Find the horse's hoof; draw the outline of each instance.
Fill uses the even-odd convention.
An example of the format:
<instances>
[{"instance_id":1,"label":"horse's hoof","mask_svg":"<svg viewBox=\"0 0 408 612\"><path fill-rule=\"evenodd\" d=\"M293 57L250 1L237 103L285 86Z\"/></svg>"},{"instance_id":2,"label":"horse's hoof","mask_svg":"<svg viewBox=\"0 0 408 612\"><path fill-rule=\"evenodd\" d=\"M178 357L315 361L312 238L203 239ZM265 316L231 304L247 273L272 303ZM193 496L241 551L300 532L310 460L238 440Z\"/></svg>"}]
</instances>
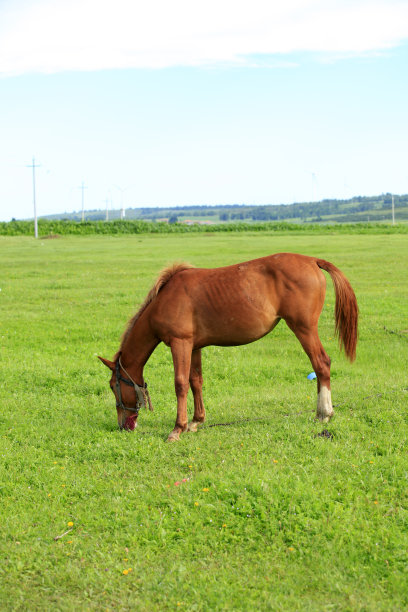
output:
<instances>
[{"instance_id":1,"label":"horse's hoof","mask_svg":"<svg viewBox=\"0 0 408 612\"><path fill-rule=\"evenodd\" d=\"M192 421L188 424L187 431L190 432L197 432L197 430L199 423L197 422Z\"/></svg>"},{"instance_id":2,"label":"horse's hoof","mask_svg":"<svg viewBox=\"0 0 408 612\"><path fill-rule=\"evenodd\" d=\"M329 415L316 415L316 419L320 421L322 423L328 423L331 419L334 414L334 412Z\"/></svg>"},{"instance_id":3,"label":"horse's hoof","mask_svg":"<svg viewBox=\"0 0 408 612\"><path fill-rule=\"evenodd\" d=\"M167 439L167 442L174 442L179 441L179 433L175 433L174 432L170 433Z\"/></svg>"}]
</instances>

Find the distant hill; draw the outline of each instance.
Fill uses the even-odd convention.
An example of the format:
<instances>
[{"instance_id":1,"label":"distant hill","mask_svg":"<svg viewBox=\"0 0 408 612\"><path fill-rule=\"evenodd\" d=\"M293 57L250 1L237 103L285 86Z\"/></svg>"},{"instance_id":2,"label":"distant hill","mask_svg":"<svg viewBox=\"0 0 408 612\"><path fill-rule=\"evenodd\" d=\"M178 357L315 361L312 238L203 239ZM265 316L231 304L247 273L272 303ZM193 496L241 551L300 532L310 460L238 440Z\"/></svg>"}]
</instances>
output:
<instances>
[{"instance_id":1,"label":"distant hill","mask_svg":"<svg viewBox=\"0 0 408 612\"><path fill-rule=\"evenodd\" d=\"M245 221L245 222L274 221L281 220L298 223L333 223L378 222L391 220L392 195L387 193L376 196L358 196L347 200L327 199L316 202L307 202L282 205L252 205L238 204L210 206L206 205L199 206L153 207L125 208L125 219L134 219L188 223L188 222L215 223ZM399 222L408 221L408 194L404 195L394 195L395 221ZM54 220L68 220L81 221L82 212L75 212L44 216L43 219ZM84 219L89 221L106 220L106 210L86 210ZM109 210L109 220L120 219L120 210Z\"/></svg>"}]
</instances>

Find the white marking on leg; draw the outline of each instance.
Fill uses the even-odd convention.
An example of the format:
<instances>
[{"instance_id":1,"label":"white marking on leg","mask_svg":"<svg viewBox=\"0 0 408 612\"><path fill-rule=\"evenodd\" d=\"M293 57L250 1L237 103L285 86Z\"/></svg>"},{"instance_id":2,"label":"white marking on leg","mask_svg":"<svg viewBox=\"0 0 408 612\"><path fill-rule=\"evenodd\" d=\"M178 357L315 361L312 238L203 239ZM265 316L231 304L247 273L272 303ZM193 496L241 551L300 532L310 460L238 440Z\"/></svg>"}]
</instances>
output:
<instances>
[{"instance_id":1,"label":"white marking on leg","mask_svg":"<svg viewBox=\"0 0 408 612\"><path fill-rule=\"evenodd\" d=\"M332 405L331 396L331 392L326 386L321 386L318 394L317 401L317 418L322 422L328 422L334 413Z\"/></svg>"}]
</instances>

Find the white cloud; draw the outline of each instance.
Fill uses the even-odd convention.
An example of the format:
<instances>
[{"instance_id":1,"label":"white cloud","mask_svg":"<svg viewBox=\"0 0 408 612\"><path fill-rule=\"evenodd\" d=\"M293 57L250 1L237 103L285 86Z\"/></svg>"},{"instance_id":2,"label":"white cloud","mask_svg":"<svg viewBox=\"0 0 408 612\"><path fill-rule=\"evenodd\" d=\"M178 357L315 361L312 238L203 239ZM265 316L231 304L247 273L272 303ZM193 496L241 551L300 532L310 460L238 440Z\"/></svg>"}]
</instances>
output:
<instances>
[{"instance_id":1,"label":"white cloud","mask_svg":"<svg viewBox=\"0 0 408 612\"><path fill-rule=\"evenodd\" d=\"M6 0L0 4L0 74L5 75L38 72L50 73L71 70L91 70L125 68L159 68L177 66L254 65L253 56L286 54L294 52L309 51L336 54L359 54L392 48L408 38L408 1L390 0L209 0L70 0Z\"/></svg>"}]
</instances>

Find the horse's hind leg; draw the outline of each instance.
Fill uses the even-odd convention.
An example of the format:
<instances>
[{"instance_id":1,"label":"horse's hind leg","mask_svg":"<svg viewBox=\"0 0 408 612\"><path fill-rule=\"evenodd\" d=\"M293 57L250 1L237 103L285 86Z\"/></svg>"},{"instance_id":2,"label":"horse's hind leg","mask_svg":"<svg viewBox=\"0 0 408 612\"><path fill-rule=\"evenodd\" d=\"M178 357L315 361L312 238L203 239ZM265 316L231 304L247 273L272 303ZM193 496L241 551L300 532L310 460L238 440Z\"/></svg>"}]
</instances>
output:
<instances>
[{"instance_id":1,"label":"horse's hind leg","mask_svg":"<svg viewBox=\"0 0 408 612\"><path fill-rule=\"evenodd\" d=\"M331 398L330 375L330 359L322 345L318 335L317 325L310 328L296 327L288 323L289 326L298 338L310 360L317 377L317 388L318 392L316 417L322 422L328 422L334 413Z\"/></svg>"},{"instance_id":2,"label":"horse's hind leg","mask_svg":"<svg viewBox=\"0 0 408 612\"><path fill-rule=\"evenodd\" d=\"M196 432L199 424L204 422L205 418L205 410L203 400L202 390L203 382L201 360L201 350L199 349L192 352L192 356L189 380L190 386L193 394L194 402L194 411L193 420L188 425L188 431L192 432Z\"/></svg>"}]
</instances>

